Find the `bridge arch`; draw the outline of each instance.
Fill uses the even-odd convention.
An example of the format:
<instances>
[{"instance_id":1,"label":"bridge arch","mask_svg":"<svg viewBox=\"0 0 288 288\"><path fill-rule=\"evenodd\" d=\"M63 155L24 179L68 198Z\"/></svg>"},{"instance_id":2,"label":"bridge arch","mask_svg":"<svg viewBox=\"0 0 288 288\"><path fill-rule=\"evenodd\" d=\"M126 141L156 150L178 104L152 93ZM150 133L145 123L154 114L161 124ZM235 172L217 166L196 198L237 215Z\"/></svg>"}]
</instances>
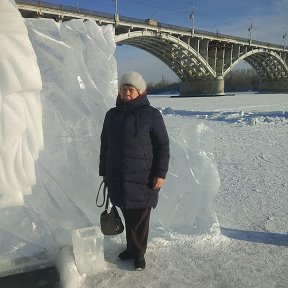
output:
<instances>
[{"instance_id":1,"label":"bridge arch","mask_svg":"<svg viewBox=\"0 0 288 288\"><path fill-rule=\"evenodd\" d=\"M251 48L240 46L233 47L233 44L221 44L221 42L209 41L204 41L204 49L200 50L201 40L197 39L190 43L191 37L182 37L173 35L169 33L162 33L161 30L142 30L130 31L116 35L115 40L117 44L127 44L141 49L155 56L168 66L182 81L180 89L180 94L211 94L224 95L224 78L239 61L243 60L250 64L259 76L262 82L266 81L267 90L274 85L275 90L284 83L284 90L286 89L288 76L288 65L278 52L265 48L255 47ZM279 84L275 84L277 80Z\"/></svg>"},{"instance_id":2,"label":"bridge arch","mask_svg":"<svg viewBox=\"0 0 288 288\"><path fill-rule=\"evenodd\" d=\"M235 65L239 63L242 59L251 65L262 80L280 80L278 79L288 78L288 66L282 58L278 54L273 51L268 51L270 50L259 48L261 49L254 49L242 55L236 60L232 63L230 67L224 71L223 76L224 78L228 74Z\"/></svg>"},{"instance_id":3,"label":"bridge arch","mask_svg":"<svg viewBox=\"0 0 288 288\"><path fill-rule=\"evenodd\" d=\"M159 59L164 63L183 81L188 81L192 79L208 79L216 77L216 73L203 56L189 45L180 39L166 33L161 33L153 31L134 31L123 34L116 35L115 40L117 44L127 44L141 49L153 55Z\"/></svg>"}]
</instances>

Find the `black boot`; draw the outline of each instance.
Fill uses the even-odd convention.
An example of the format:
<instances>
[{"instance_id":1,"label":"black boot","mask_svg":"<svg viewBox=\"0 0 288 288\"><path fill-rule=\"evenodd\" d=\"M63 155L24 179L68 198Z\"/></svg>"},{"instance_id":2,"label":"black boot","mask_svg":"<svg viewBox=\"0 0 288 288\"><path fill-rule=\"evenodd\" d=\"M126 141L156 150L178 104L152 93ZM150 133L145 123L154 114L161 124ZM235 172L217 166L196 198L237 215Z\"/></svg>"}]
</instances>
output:
<instances>
[{"instance_id":1,"label":"black boot","mask_svg":"<svg viewBox=\"0 0 288 288\"><path fill-rule=\"evenodd\" d=\"M137 271L141 271L145 269L146 265L145 259L144 256L138 256L138 257L134 259L134 264L135 268Z\"/></svg>"},{"instance_id":2,"label":"black boot","mask_svg":"<svg viewBox=\"0 0 288 288\"><path fill-rule=\"evenodd\" d=\"M123 261L128 260L132 258L132 255L130 251L126 249L125 251L121 252L118 256L120 259L121 260Z\"/></svg>"}]
</instances>

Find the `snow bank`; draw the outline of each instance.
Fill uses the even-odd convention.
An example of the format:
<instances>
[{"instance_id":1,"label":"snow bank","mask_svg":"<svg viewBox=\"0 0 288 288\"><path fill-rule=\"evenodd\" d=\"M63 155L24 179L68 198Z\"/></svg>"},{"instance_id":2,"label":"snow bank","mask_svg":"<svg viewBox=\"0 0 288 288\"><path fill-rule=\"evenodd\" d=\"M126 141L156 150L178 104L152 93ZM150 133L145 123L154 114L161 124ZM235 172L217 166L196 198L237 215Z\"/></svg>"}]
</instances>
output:
<instances>
[{"instance_id":1,"label":"snow bank","mask_svg":"<svg viewBox=\"0 0 288 288\"><path fill-rule=\"evenodd\" d=\"M288 125L288 111L250 111L244 112L243 110L237 111L208 111L178 110L171 107L166 107L164 108L159 108L162 112L163 115L169 115L189 117L193 117L199 119L213 120L218 121L222 121L230 123L237 123L250 125L252 126L266 124L279 124Z\"/></svg>"},{"instance_id":2,"label":"snow bank","mask_svg":"<svg viewBox=\"0 0 288 288\"><path fill-rule=\"evenodd\" d=\"M81 287L84 280L85 280L85 276L80 275L77 269L75 262L73 251L70 247L64 246L61 250L57 258L56 265L60 275L60 284L62 288L77 288Z\"/></svg>"},{"instance_id":3,"label":"snow bank","mask_svg":"<svg viewBox=\"0 0 288 288\"><path fill-rule=\"evenodd\" d=\"M101 211L95 204L95 198L101 179L98 175L100 136L105 113L110 107L114 106L117 93L117 72L114 54L116 48L112 26L98 27L94 21L73 20L61 23L48 19L26 19L25 23L36 55L42 77L43 87L41 98L43 113L43 126L45 147L36 163L36 174L37 182L33 189L33 194L26 198L23 207L8 207L0 209L0 276L51 264L62 247L71 246L71 231L78 228L99 225L99 218ZM158 236L162 233L173 232L189 234L207 233L217 226L217 220L213 207L213 197L217 192L220 183L216 165L213 156L213 132L203 125L196 126L171 115L164 118L171 138L171 159L170 168L166 183L161 191L159 205L152 214L151 237ZM40 76L35 74L36 57L27 53L27 68L34 78L33 85L21 73L19 78L24 84L19 87L17 104L22 103L19 98L28 98L25 90L36 91L34 95L39 95L41 84ZM35 139L40 139L41 109L36 104L30 107L31 115L35 112L37 117L26 125L36 134ZM105 253L113 250L115 241L124 245L124 234L104 243ZM63 250L63 262L59 261L60 272L65 270L66 260L70 263L71 258L68 250ZM12 71L4 70L1 53L0 67L1 75L8 77ZM11 130L13 123L9 125L11 137L20 129ZM7 7L16 8L6 0ZM13 62L12 68L17 67L18 60ZM19 161L12 165L18 170ZM39 148L43 142L35 140ZM12 93L6 88L5 96ZM13 113L13 119L21 113ZM1 171L8 171L6 165ZM74 266L69 264L74 274ZM4 148L2 139L0 149Z\"/></svg>"}]
</instances>

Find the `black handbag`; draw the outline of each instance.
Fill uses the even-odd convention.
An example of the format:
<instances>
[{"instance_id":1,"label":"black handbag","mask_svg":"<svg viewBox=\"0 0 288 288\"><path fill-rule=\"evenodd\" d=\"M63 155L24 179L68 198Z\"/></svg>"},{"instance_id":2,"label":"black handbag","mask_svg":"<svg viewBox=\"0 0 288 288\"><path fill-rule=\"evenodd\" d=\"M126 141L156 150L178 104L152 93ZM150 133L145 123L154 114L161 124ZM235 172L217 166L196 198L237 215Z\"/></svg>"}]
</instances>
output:
<instances>
[{"instance_id":1,"label":"black handbag","mask_svg":"<svg viewBox=\"0 0 288 288\"><path fill-rule=\"evenodd\" d=\"M107 190L107 186L104 180L103 180L100 185L97 195L96 200L96 204L98 207L102 207L105 202L105 210L101 213L100 218L100 228L103 234L106 235L115 235L120 234L124 231L124 226L117 210L116 206L113 205L110 211L111 212L108 212L109 202L110 201L108 195ZM98 200L101 188L104 183L103 190L103 201L99 206L98 204ZM106 204L105 201L105 197L106 199Z\"/></svg>"}]
</instances>

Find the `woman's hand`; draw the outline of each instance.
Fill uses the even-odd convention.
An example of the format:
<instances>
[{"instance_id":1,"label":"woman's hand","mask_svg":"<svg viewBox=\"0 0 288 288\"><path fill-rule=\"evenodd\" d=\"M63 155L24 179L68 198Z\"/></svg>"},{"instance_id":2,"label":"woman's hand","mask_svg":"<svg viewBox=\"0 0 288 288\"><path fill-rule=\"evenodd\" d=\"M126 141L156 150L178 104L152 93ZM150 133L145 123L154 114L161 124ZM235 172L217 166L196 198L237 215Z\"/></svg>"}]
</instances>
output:
<instances>
[{"instance_id":1,"label":"woman's hand","mask_svg":"<svg viewBox=\"0 0 288 288\"><path fill-rule=\"evenodd\" d=\"M162 185L163 185L165 180L161 178L157 177L154 177L153 182L153 189L160 189Z\"/></svg>"}]
</instances>

